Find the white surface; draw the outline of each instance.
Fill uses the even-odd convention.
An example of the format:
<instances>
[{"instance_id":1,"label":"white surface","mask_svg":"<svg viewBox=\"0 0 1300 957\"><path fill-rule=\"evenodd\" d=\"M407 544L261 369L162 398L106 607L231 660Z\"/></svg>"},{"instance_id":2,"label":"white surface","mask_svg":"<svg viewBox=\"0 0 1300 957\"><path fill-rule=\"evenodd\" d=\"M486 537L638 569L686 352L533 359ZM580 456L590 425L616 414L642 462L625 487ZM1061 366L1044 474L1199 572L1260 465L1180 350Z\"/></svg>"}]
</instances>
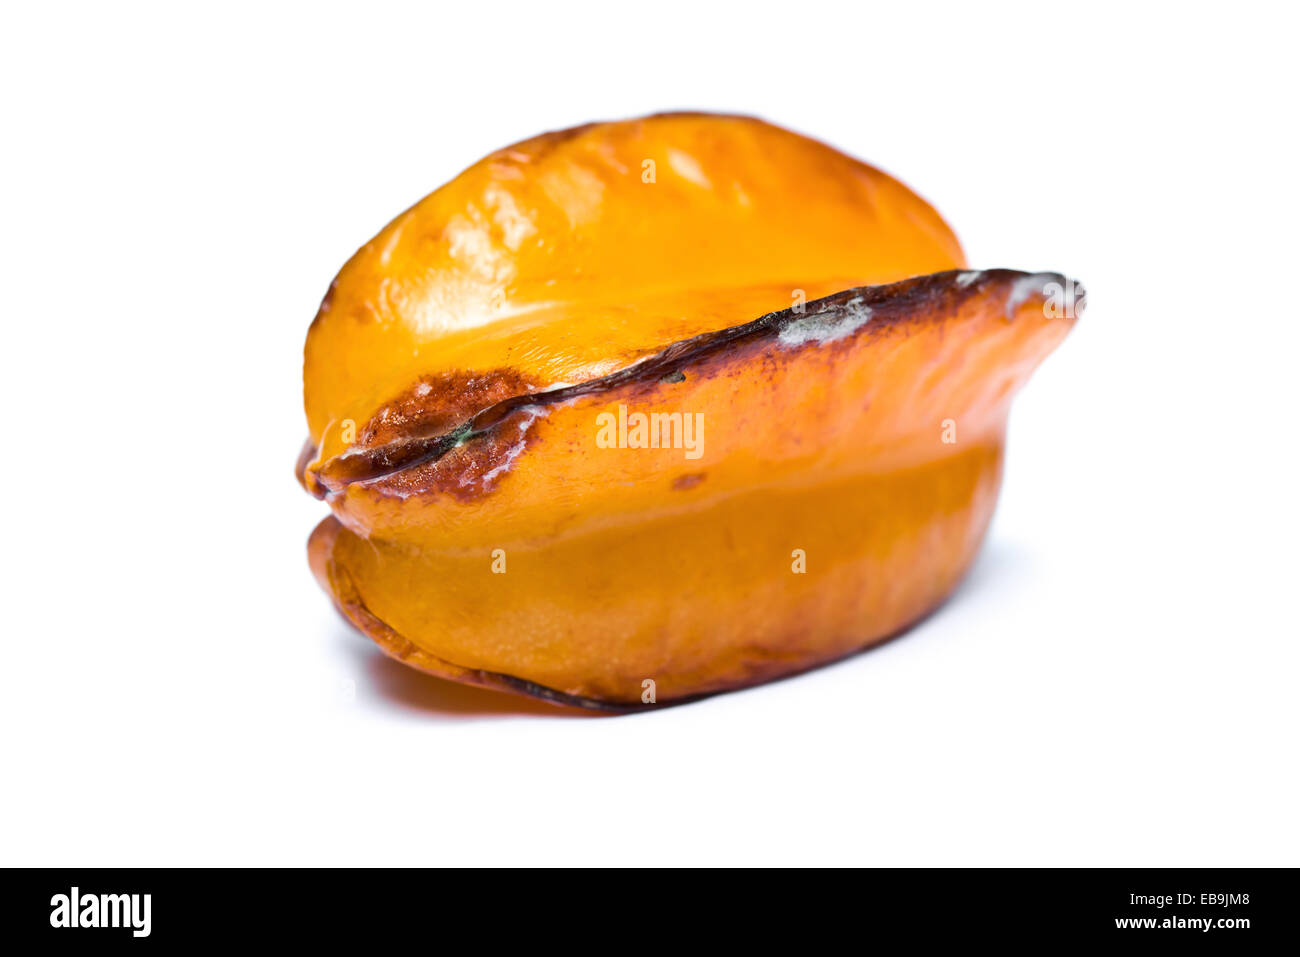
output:
<instances>
[{"instance_id":1,"label":"white surface","mask_svg":"<svg viewBox=\"0 0 1300 957\"><path fill-rule=\"evenodd\" d=\"M465 863L1298 864L1296 518L1295 61L1281 7L1240 4L1215 16L1127 3L1051 13L1040 6L865 10L805 2L768 11L647 4L632 9L462 4L455 9L223 6L201 15L170 7L7 7L0 26L3 136L4 679L0 705L0 862L8 864ZM972 266L1062 270L1087 282L1090 311L1018 401L1000 513L971 580L945 609L901 641L802 678L625 720L578 718L426 679L386 660L339 621L307 572L304 539L325 510L290 475L305 430L300 395L301 342L320 297L344 259L394 215L488 151L546 129L676 107L750 112L812 134L897 174L934 203L963 238Z\"/></svg>"}]
</instances>

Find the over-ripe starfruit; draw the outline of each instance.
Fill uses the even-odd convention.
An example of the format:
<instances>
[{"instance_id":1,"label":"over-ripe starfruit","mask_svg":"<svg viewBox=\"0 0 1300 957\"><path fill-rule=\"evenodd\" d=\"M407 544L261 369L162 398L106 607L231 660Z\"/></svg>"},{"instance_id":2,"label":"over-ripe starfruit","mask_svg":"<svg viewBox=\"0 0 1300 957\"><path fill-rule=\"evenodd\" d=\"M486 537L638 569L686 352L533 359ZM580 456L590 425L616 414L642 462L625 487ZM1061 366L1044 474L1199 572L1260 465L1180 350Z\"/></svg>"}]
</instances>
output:
<instances>
[{"instance_id":1,"label":"over-ripe starfruit","mask_svg":"<svg viewBox=\"0 0 1300 957\"><path fill-rule=\"evenodd\" d=\"M1009 402L1036 366L1066 336L1083 304L1079 288L1059 274L967 269L958 241L936 211L896 180L823 144L749 117L676 113L547 133L488 156L396 218L341 269L310 328L305 349L305 400L310 436L297 468L303 485L333 509L309 539L310 565L343 614L394 658L444 678L602 710L635 710L747 686L830 662L907 629L948 596L974 558L997 500Z\"/></svg>"}]
</instances>

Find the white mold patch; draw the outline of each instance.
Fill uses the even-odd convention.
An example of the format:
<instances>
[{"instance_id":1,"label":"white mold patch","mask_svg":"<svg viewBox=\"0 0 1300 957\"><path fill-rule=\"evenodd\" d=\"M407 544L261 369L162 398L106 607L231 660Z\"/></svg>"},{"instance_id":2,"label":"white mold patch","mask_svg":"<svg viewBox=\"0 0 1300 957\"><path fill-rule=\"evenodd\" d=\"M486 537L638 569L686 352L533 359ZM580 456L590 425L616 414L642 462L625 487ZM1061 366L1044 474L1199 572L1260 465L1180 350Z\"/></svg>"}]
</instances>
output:
<instances>
[{"instance_id":1,"label":"white mold patch","mask_svg":"<svg viewBox=\"0 0 1300 957\"><path fill-rule=\"evenodd\" d=\"M523 417L518 426L520 435L519 439L507 450L500 463L482 476L481 485L485 488L500 475L510 471L515 459L525 450L527 433L529 429L535 421L548 415L550 410L537 406L530 406L523 409ZM467 484L462 480L461 485Z\"/></svg>"},{"instance_id":2,"label":"white mold patch","mask_svg":"<svg viewBox=\"0 0 1300 957\"><path fill-rule=\"evenodd\" d=\"M957 286L964 288L974 283L983 276L983 271L967 271L959 274L955 280Z\"/></svg>"},{"instance_id":3,"label":"white mold patch","mask_svg":"<svg viewBox=\"0 0 1300 957\"><path fill-rule=\"evenodd\" d=\"M1005 306L1005 315L1008 320L1012 320L1019 307L1035 295L1044 297L1048 295L1047 285L1058 280L1053 273L1038 273L1022 277L1014 282L1009 290Z\"/></svg>"},{"instance_id":4,"label":"white mold patch","mask_svg":"<svg viewBox=\"0 0 1300 957\"><path fill-rule=\"evenodd\" d=\"M797 347L812 342L824 344L836 341L851 335L868 322L872 315L871 309L864 304L862 297L856 297L840 305L823 306L817 313L790 322L781 329L778 337L781 344L788 347Z\"/></svg>"}]
</instances>

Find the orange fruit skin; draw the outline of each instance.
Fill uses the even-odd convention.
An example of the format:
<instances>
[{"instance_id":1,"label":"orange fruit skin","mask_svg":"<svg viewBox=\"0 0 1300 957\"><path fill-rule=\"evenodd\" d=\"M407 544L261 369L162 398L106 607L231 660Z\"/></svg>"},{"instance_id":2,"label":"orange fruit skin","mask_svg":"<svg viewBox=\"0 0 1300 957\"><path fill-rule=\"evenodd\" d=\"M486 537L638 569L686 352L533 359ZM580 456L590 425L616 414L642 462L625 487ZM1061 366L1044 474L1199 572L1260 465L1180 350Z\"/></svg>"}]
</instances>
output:
<instances>
[{"instance_id":1,"label":"orange fruit skin","mask_svg":"<svg viewBox=\"0 0 1300 957\"><path fill-rule=\"evenodd\" d=\"M340 271L308 335L304 376L310 439L299 464L300 479L334 511L310 538L311 566L344 615L394 657L442 677L603 710L640 709L763 682L842 657L905 629L943 601L973 560L996 503L1009 401L1075 321L1049 301L1061 275L967 270L954 234L925 202L888 176L815 141L753 119L690 114L594 125L539 137L491 155L393 221ZM663 427L663 448L636 447L638 417Z\"/></svg>"}]
</instances>

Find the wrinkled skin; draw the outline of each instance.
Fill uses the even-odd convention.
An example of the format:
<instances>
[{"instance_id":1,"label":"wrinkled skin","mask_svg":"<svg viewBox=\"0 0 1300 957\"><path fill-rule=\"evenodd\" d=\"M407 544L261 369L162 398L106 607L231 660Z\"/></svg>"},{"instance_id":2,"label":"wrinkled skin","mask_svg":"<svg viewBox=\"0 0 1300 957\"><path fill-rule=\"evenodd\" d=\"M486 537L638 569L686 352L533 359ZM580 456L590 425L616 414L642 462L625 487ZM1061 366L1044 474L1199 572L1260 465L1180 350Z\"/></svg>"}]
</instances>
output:
<instances>
[{"instance_id":1,"label":"wrinkled skin","mask_svg":"<svg viewBox=\"0 0 1300 957\"><path fill-rule=\"evenodd\" d=\"M753 119L673 114L548 134L491 155L395 220L342 268L308 334L304 379L310 438L299 463L299 478L334 511L310 538L311 566L344 615L395 658L446 678L607 711L663 705L776 678L845 656L907 628L946 598L973 560L995 506L1010 398L1069 330L1076 312L1047 301L1064 276L967 270L955 236L929 206L896 181L828 147ZM613 447L601 426L639 413L674 416L674 448Z\"/></svg>"}]
</instances>

